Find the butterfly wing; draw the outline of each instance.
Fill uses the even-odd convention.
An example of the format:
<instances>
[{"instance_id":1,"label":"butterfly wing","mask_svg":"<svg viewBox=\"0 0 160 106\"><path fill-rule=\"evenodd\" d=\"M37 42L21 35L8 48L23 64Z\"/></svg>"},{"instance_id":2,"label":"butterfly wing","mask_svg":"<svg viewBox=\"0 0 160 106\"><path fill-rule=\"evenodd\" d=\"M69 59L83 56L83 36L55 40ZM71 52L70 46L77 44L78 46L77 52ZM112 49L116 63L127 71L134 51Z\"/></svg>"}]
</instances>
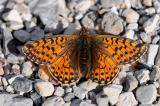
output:
<instances>
[{"instance_id":1,"label":"butterfly wing","mask_svg":"<svg viewBox=\"0 0 160 106\"><path fill-rule=\"evenodd\" d=\"M138 60L139 58L145 54L148 49L148 46L144 44L142 44L127 38L119 37L109 35L109 36L102 35L98 35L97 38L99 40L103 42L104 48L105 51L116 60L117 64L121 64L121 65L125 64L129 64L134 62Z\"/></svg>"},{"instance_id":2,"label":"butterfly wing","mask_svg":"<svg viewBox=\"0 0 160 106\"><path fill-rule=\"evenodd\" d=\"M81 77L80 72L77 68L73 68L73 67L71 64L70 56L73 54L73 50L71 46L74 46L74 43L71 41L75 41L76 38L77 40L77 36L73 35L68 35L64 36L64 35L62 36L48 37L35 41L31 43L27 43L22 49L22 50L27 57L28 58L33 62L37 63L38 64L43 64L48 66L50 71L50 73L52 76L53 77L61 83L67 84L68 83L75 82Z\"/></svg>"},{"instance_id":3,"label":"butterfly wing","mask_svg":"<svg viewBox=\"0 0 160 106\"><path fill-rule=\"evenodd\" d=\"M102 84L108 84L112 82L116 77L118 74L120 70L121 65L132 63L135 61L137 61L147 50L147 45L144 45L132 40L125 38L118 37L112 36L101 35L97 35L94 39L94 43L95 42L93 45L98 49L94 49L94 54L92 54L94 58L96 58L97 59L92 62L93 63L92 70L87 75L87 77L93 79L93 81L95 81ZM95 62L96 60L96 64Z\"/></svg>"}]
</instances>

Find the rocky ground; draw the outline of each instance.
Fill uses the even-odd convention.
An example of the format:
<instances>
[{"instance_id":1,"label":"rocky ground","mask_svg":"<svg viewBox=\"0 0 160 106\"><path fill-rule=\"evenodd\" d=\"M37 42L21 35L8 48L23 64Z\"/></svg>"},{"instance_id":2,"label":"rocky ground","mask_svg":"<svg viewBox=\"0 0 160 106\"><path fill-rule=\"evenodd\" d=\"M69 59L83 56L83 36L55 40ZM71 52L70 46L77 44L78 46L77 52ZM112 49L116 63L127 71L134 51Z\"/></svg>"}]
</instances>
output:
<instances>
[{"instance_id":1,"label":"rocky ground","mask_svg":"<svg viewBox=\"0 0 160 106\"><path fill-rule=\"evenodd\" d=\"M160 0L0 0L0 45L1 43L0 52L0 106L48 106L160 106L160 29ZM147 53L140 61L143 65L140 64L136 65L126 65L119 74L119 75L112 84L103 87L99 87L98 84L91 81L84 81L72 87L68 87L64 88L60 86L54 86L52 82L48 82L49 78L39 66L26 59L26 57L22 54L21 49L26 42L31 40L35 40L45 36L46 33L61 34L71 34L82 27L81 25L91 29L96 29L99 25L105 33L121 36L149 44L149 49Z\"/></svg>"}]
</instances>

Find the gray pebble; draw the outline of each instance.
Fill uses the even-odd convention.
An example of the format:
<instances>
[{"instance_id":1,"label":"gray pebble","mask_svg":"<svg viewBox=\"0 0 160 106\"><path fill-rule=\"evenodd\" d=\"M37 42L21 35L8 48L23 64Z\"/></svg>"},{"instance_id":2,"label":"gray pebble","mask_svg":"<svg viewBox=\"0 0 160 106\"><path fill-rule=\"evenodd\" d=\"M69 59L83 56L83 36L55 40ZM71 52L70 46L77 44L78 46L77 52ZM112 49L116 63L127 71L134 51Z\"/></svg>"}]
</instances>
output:
<instances>
[{"instance_id":1,"label":"gray pebble","mask_svg":"<svg viewBox=\"0 0 160 106\"><path fill-rule=\"evenodd\" d=\"M108 106L109 105L108 102L109 101L107 95L102 94L104 93L100 93L96 95L96 102L98 105L99 106Z\"/></svg>"},{"instance_id":2,"label":"gray pebble","mask_svg":"<svg viewBox=\"0 0 160 106\"><path fill-rule=\"evenodd\" d=\"M37 40L44 37L45 33L44 35L44 30L43 30L38 27L36 27L30 34L32 35L30 36L31 38L29 39L33 40Z\"/></svg>"},{"instance_id":3,"label":"gray pebble","mask_svg":"<svg viewBox=\"0 0 160 106\"><path fill-rule=\"evenodd\" d=\"M79 106L96 106L96 105L91 103L87 101L82 101Z\"/></svg>"},{"instance_id":4,"label":"gray pebble","mask_svg":"<svg viewBox=\"0 0 160 106\"><path fill-rule=\"evenodd\" d=\"M22 64L22 75L28 77L30 77L32 75L33 71L32 66L34 65L29 61L28 61Z\"/></svg>"},{"instance_id":5,"label":"gray pebble","mask_svg":"<svg viewBox=\"0 0 160 106\"><path fill-rule=\"evenodd\" d=\"M104 32L116 35L120 34L123 30L123 22L121 18L117 15L113 13L110 12L110 13L105 14L103 17L101 24L101 26L104 31Z\"/></svg>"},{"instance_id":6,"label":"gray pebble","mask_svg":"<svg viewBox=\"0 0 160 106\"><path fill-rule=\"evenodd\" d=\"M80 99L84 99L88 92L86 89L78 87L75 86L73 89L74 95Z\"/></svg>"},{"instance_id":7,"label":"gray pebble","mask_svg":"<svg viewBox=\"0 0 160 106\"><path fill-rule=\"evenodd\" d=\"M14 90L22 92L30 92L31 91L33 87L32 86L32 81L27 79L28 78L17 77L11 84L14 89Z\"/></svg>"},{"instance_id":8,"label":"gray pebble","mask_svg":"<svg viewBox=\"0 0 160 106\"><path fill-rule=\"evenodd\" d=\"M20 95L14 94L0 94L0 99L1 101L0 102L1 106L33 106L33 102L30 98L22 97L18 96Z\"/></svg>"},{"instance_id":9,"label":"gray pebble","mask_svg":"<svg viewBox=\"0 0 160 106\"><path fill-rule=\"evenodd\" d=\"M141 1L142 0L130 0L131 6L136 9L141 9L143 7Z\"/></svg>"},{"instance_id":10,"label":"gray pebble","mask_svg":"<svg viewBox=\"0 0 160 106\"><path fill-rule=\"evenodd\" d=\"M155 101L157 96L157 92L156 87L152 84L150 85L140 86L136 91L136 97L138 101L142 104L151 104Z\"/></svg>"},{"instance_id":11,"label":"gray pebble","mask_svg":"<svg viewBox=\"0 0 160 106\"><path fill-rule=\"evenodd\" d=\"M65 95L64 94L64 89L61 87L57 87L54 93L54 95L61 96Z\"/></svg>"},{"instance_id":12,"label":"gray pebble","mask_svg":"<svg viewBox=\"0 0 160 106\"><path fill-rule=\"evenodd\" d=\"M66 95L65 93L64 100L65 101L67 102L70 101L74 98L75 98L75 97L74 93L67 93Z\"/></svg>"},{"instance_id":13,"label":"gray pebble","mask_svg":"<svg viewBox=\"0 0 160 106\"><path fill-rule=\"evenodd\" d=\"M30 39L30 35L27 31L23 30L16 30L13 35L14 35L15 38L24 43L28 41Z\"/></svg>"},{"instance_id":14,"label":"gray pebble","mask_svg":"<svg viewBox=\"0 0 160 106\"><path fill-rule=\"evenodd\" d=\"M150 75L150 80L154 82L155 81L159 80L160 78L160 67L159 66L155 66L154 64L153 69L153 70Z\"/></svg>"},{"instance_id":15,"label":"gray pebble","mask_svg":"<svg viewBox=\"0 0 160 106\"><path fill-rule=\"evenodd\" d=\"M9 54L7 57L7 62L14 64L18 64L19 62L18 56L17 56L13 54Z\"/></svg>"},{"instance_id":16,"label":"gray pebble","mask_svg":"<svg viewBox=\"0 0 160 106\"><path fill-rule=\"evenodd\" d=\"M41 104L42 102L41 97L42 96L35 92L33 93L31 93L30 97L37 106Z\"/></svg>"},{"instance_id":17,"label":"gray pebble","mask_svg":"<svg viewBox=\"0 0 160 106\"><path fill-rule=\"evenodd\" d=\"M142 3L146 6L152 6L152 4L153 0L143 0L143 2Z\"/></svg>"},{"instance_id":18,"label":"gray pebble","mask_svg":"<svg viewBox=\"0 0 160 106\"><path fill-rule=\"evenodd\" d=\"M152 41L152 44L157 44L160 40L160 36L159 35L155 35Z\"/></svg>"},{"instance_id":19,"label":"gray pebble","mask_svg":"<svg viewBox=\"0 0 160 106\"><path fill-rule=\"evenodd\" d=\"M116 105L117 106L137 106L138 103L135 97L134 98L134 94L131 92L125 92L121 94L120 93L119 99Z\"/></svg>"},{"instance_id":20,"label":"gray pebble","mask_svg":"<svg viewBox=\"0 0 160 106\"><path fill-rule=\"evenodd\" d=\"M79 106L82 100L78 99L74 99L71 103L71 106Z\"/></svg>"},{"instance_id":21,"label":"gray pebble","mask_svg":"<svg viewBox=\"0 0 160 106\"><path fill-rule=\"evenodd\" d=\"M136 78L132 75L127 75L124 88L125 91L131 91L135 89L138 85L138 82Z\"/></svg>"},{"instance_id":22,"label":"gray pebble","mask_svg":"<svg viewBox=\"0 0 160 106\"><path fill-rule=\"evenodd\" d=\"M63 106L63 104L66 103L62 100L64 99L58 96L53 96L48 98L47 98L42 105L43 106Z\"/></svg>"}]
</instances>

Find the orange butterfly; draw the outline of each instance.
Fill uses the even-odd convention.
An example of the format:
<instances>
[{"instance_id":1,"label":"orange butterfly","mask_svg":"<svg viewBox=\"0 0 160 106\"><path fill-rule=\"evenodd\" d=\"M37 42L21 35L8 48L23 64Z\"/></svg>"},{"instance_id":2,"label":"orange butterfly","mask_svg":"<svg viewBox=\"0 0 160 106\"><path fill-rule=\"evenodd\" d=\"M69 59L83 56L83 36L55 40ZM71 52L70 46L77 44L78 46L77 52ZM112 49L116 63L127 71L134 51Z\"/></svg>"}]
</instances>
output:
<instances>
[{"instance_id":1,"label":"orange butterfly","mask_svg":"<svg viewBox=\"0 0 160 106\"><path fill-rule=\"evenodd\" d=\"M110 35L96 35L91 34L83 28L82 29L78 35L60 35L52 37L48 37L35 41L31 43L27 43L22 49L25 55L32 61L38 64L40 64L47 65L49 69L50 74L63 85L76 83L77 82L83 77L87 79L92 79L92 80L101 84L108 84L112 82L116 77L120 70L120 66L122 65L131 63L138 60L147 50L148 46L126 38L118 37Z\"/></svg>"}]
</instances>

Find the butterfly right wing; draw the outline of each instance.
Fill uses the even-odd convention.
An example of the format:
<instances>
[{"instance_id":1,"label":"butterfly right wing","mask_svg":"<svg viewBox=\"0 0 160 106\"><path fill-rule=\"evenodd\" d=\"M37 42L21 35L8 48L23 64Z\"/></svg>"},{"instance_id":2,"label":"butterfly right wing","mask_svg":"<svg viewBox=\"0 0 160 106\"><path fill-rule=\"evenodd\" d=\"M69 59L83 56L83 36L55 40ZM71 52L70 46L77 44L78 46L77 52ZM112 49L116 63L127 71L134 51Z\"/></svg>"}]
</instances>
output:
<instances>
[{"instance_id":1,"label":"butterfly right wing","mask_svg":"<svg viewBox=\"0 0 160 106\"><path fill-rule=\"evenodd\" d=\"M34 41L31 43L27 43L22 49L23 52L27 57L29 59L33 62L37 63L38 64L43 64L48 66L49 68L50 73L52 76L53 77L62 84L68 84L72 82L75 82L79 80L81 75L80 76L80 71L76 68L73 67L71 63L72 63L70 58L74 51L73 50L71 46L74 46L73 40L74 42L77 38L77 36L73 35L64 35L62 36L48 37L40 39L41 40Z\"/></svg>"}]
</instances>

